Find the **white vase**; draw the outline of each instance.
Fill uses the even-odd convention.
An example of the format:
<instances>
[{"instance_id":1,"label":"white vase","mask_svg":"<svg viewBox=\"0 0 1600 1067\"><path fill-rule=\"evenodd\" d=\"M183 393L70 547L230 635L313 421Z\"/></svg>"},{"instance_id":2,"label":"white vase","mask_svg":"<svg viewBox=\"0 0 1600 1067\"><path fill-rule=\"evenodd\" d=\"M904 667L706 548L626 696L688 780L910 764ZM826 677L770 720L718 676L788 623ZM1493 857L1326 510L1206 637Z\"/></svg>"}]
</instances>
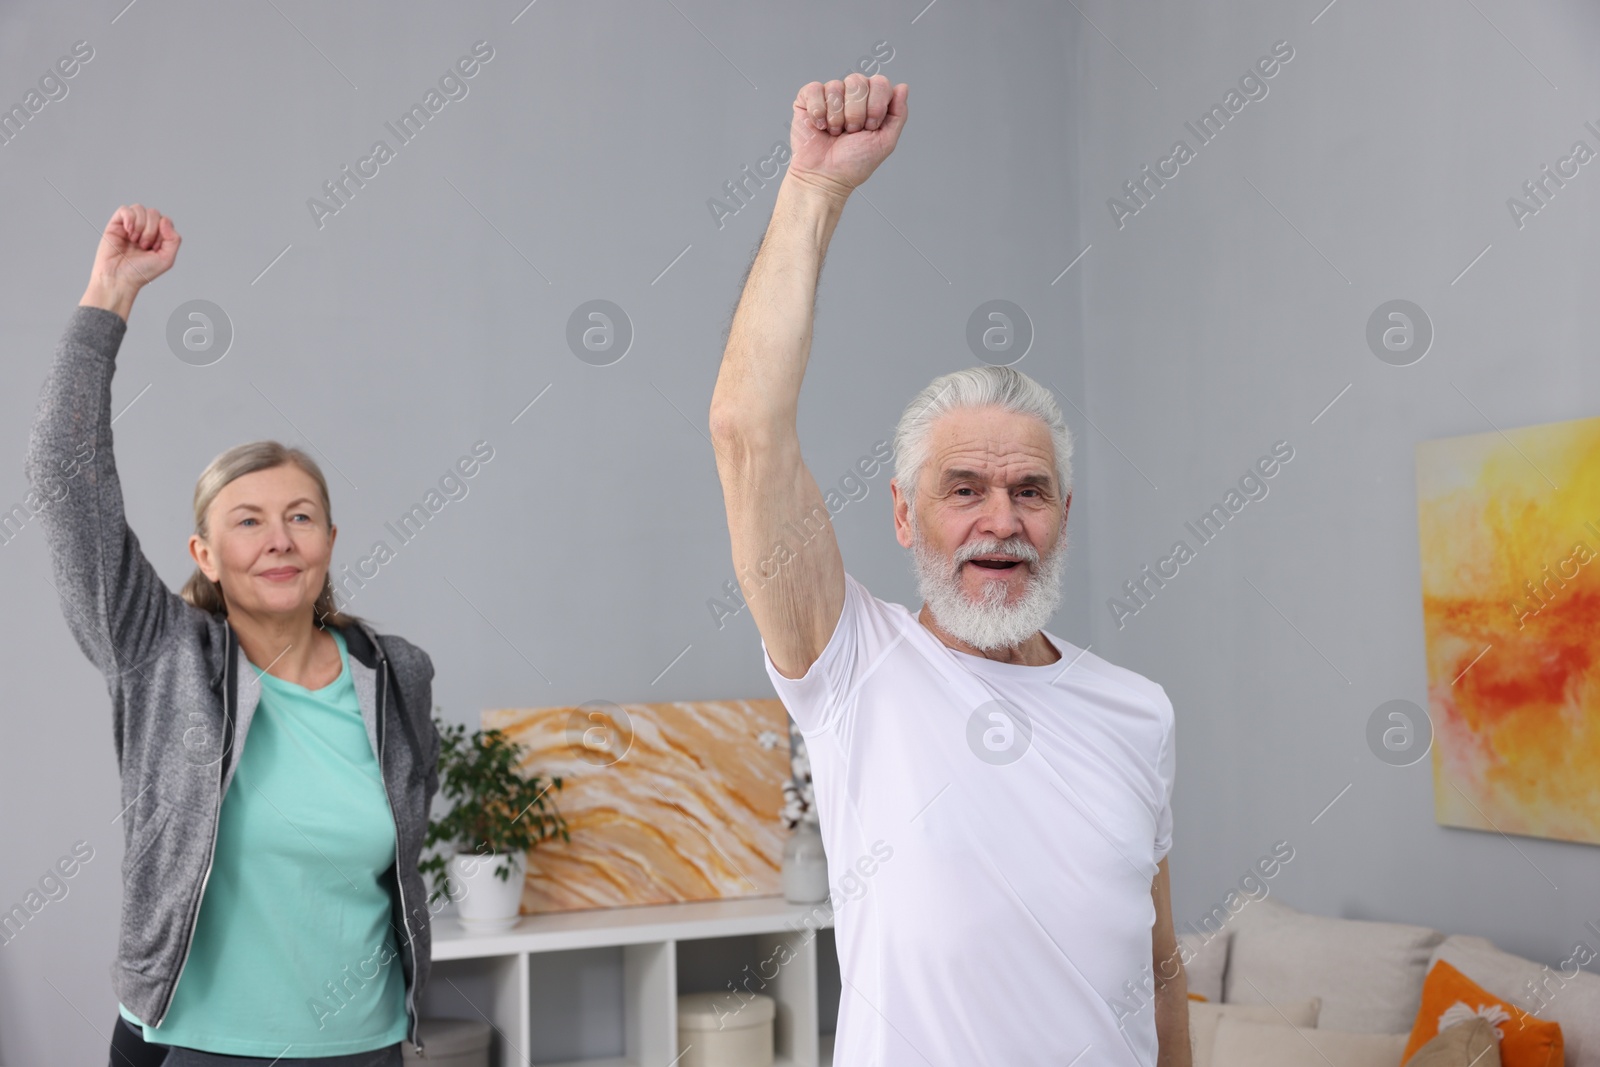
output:
<instances>
[{"instance_id":1,"label":"white vase","mask_svg":"<svg viewBox=\"0 0 1600 1067\"><path fill-rule=\"evenodd\" d=\"M449 861L448 872L459 921L469 932L496 932L509 929L518 922L526 867L526 854L491 854L457 853ZM510 863L510 875L503 881L495 872Z\"/></svg>"},{"instance_id":2,"label":"white vase","mask_svg":"<svg viewBox=\"0 0 1600 1067\"><path fill-rule=\"evenodd\" d=\"M782 867L782 879L785 899L792 903L815 903L827 900L829 893L827 861L818 824L804 817L796 826L785 844Z\"/></svg>"}]
</instances>

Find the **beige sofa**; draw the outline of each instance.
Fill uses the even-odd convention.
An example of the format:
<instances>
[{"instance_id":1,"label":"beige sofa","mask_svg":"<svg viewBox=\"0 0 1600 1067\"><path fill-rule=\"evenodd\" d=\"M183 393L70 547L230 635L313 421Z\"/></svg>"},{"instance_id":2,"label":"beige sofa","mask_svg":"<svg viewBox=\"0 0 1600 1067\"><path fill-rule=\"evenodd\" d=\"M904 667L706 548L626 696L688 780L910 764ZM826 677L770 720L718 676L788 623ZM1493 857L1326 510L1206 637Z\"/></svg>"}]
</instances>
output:
<instances>
[{"instance_id":1,"label":"beige sofa","mask_svg":"<svg viewBox=\"0 0 1600 1067\"><path fill-rule=\"evenodd\" d=\"M1422 926L1326 917L1302 913L1270 897L1246 903L1223 929L1206 940L1197 933L1184 933L1188 988L1213 1004L1298 1005L1315 997L1320 1003L1316 1029L1336 1032L1308 1041L1277 1022L1227 1021L1219 1028L1215 1008L1191 1011L1191 1030L1215 1033L1217 1059L1197 1049L1196 1062L1232 1067L1258 1062L1286 1065L1368 1064L1396 1067L1419 1009L1424 977L1435 961L1444 959L1488 992L1519 1008L1562 1025L1566 1067L1600 1067L1600 975L1582 971L1570 979L1556 970L1502 951L1482 937L1445 934ZM1529 993L1530 983L1544 985L1543 1005ZM1207 1016L1203 1026L1194 1025L1199 1014Z\"/></svg>"}]
</instances>

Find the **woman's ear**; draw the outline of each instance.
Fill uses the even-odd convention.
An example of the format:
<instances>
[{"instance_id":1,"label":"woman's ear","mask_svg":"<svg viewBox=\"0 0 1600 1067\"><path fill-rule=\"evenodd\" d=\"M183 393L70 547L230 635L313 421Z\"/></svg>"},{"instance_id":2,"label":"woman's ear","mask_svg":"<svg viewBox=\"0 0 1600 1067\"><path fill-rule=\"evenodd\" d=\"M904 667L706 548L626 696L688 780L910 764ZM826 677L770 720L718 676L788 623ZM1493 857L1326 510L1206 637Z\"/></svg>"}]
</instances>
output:
<instances>
[{"instance_id":1,"label":"woman's ear","mask_svg":"<svg viewBox=\"0 0 1600 1067\"><path fill-rule=\"evenodd\" d=\"M203 574L213 582L217 582L219 574L217 569L212 561L210 548L204 540L197 534L191 534L188 543L188 549L190 554Z\"/></svg>"}]
</instances>

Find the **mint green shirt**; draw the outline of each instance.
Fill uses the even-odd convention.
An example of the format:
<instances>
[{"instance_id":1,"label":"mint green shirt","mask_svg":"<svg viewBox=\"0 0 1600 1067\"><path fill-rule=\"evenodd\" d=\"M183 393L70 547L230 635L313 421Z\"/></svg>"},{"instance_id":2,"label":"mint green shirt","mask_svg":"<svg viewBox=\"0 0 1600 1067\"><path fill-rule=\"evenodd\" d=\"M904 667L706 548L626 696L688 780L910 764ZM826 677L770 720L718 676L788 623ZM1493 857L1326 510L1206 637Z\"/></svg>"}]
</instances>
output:
<instances>
[{"instance_id":1,"label":"mint green shirt","mask_svg":"<svg viewBox=\"0 0 1600 1067\"><path fill-rule=\"evenodd\" d=\"M259 671L262 693L222 806L212 871L203 896L188 958L167 1015L159 1028L149 1027L119 1003L122 1016L141 1028L146 1041L230 1055L271 1058L332 1056L384 1048L405 1038L404 974L382 875L395 862L395 829L375 753L366 733L342 635L332 629L343 665L338 679L315 691Z\"/></svg>"}]
</instances>

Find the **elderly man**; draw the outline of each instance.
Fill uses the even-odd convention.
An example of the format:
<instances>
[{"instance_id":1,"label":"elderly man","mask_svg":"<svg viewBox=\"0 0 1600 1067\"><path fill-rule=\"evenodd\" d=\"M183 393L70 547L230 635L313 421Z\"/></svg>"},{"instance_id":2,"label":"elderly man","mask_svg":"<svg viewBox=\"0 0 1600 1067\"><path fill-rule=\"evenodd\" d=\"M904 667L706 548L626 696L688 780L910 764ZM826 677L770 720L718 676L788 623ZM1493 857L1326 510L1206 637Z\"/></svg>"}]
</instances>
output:
<instances>
[{"instance_id":1,"label":"elderly man","mask_svg":"<svg viewBox=\"0 0 1600 1067\"><path fill-rule=\"evenodd\" d=\"M911 550L924 604L918 614L876 598L844 568L823 496L801 457L795 414L811 339L815 289L825 252L849 195L891 153L906 122L908 86L854 73L842 81L807 83L794 101L790 165L734 317L710 412L737 576L762 638L768 675L808 743L821 828L831 868L866 873L866 891L834 916L843 983L835 1056L843 1067L938 1064L1188 1066L1186 988L1170 914L1168 880L1174 752L1172 707L1161 686L1041 630L1059 605L1071 485L1071 438L1050 392L1011 368L982 366L940 376L908 405L895 433L894 521L898 542Z\"/></svg>"}]
</instances>

